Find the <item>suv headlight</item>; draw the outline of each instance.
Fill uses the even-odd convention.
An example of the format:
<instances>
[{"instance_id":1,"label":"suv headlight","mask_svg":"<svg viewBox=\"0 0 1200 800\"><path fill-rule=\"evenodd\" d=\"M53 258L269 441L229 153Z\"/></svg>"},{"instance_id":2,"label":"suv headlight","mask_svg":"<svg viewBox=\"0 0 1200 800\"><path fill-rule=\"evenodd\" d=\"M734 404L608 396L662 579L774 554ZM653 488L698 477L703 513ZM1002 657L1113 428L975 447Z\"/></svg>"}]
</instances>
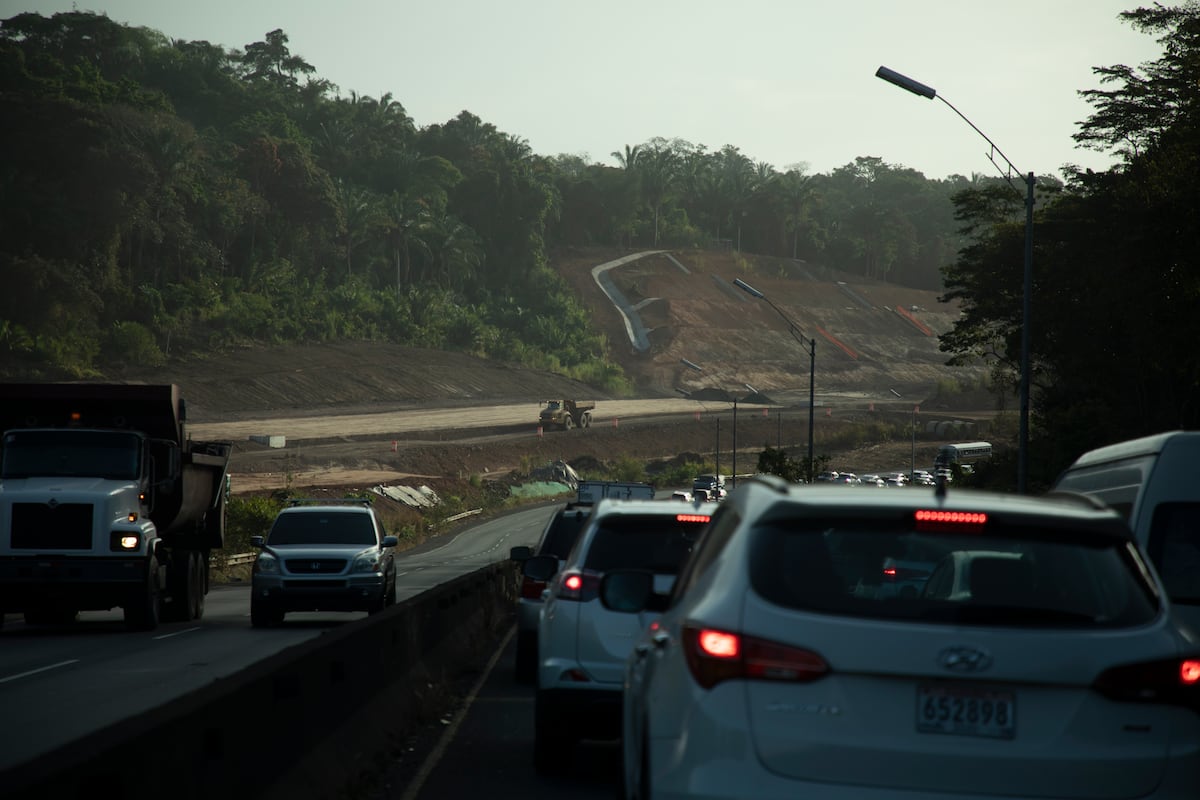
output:
<instances>
[{"instance_id":1,"label":"suv headlight","mask_svg":"<svg viewBox=\"0 0 1200 800\"><path fill-rule=\"evenodd\" d=\"M279 566L277 558L273 555L262 551L254 563L254 572L261 574L275 574L279 572Z\"/></svg>"},{"instance_id":2,"label":"suv headlight","mask_svg":"<svg viewBox=\"0 0 1200 800\"><path fill-rule=\"evenodd\" d=\"M353 563L351 571L356 573L363 572L378 572L381 568L381 554L377 551L367 551L357 555Z\"/></svg>"}]
</instances>

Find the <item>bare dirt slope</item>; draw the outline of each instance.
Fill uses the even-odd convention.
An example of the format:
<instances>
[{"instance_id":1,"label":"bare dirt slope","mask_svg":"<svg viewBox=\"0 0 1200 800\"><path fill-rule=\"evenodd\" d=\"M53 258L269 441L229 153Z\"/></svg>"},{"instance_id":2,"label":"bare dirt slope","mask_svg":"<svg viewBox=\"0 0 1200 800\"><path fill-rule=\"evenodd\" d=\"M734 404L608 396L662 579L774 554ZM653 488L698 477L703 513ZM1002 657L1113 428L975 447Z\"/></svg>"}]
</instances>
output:
<instances>
[{"instance_id":1,"label":"bare dirt slope","mask_svg":"<svg viewBox=\"0 0 1200 800\"><path fill-rule=\"evenodd\" d=\"M569 253L553 261L608 336L612 357L632 379L638 397L672 397L676 391L727 391L741 397L749 384L781 407L769 416L742 420L739 449L760 450L765 444L795 446L807 441L808 356L773 307L731 287L739 276L763 292L816 343L816 395L818 407L836 416L820 416L817 448L832 430L877 407L909 414L915 404L928 413L939 382L973 383L982 371L944 367L936 336L952 325L958 310L938 304L936 294L830 274L790 261L750 261L728 253L686 252L648 256L612 271L611 276L649 331L649 350L634 350L622 319L591 276L592 267L626 254L599 251ZM556 395L605 401L605 392L565 377L458 354L372 342L251 349L182 361L157 370L129 370L113 379L181 384L193 423L454 406L466 408L507 402L532 404ZM729 409L718 403L704 419L662 421L540 437L510 431L429 431L401 438L343 436L340 441L288 442L286 450L273 452L249 442L235 442L234 472L258 475L257 484L347 484L407 475L466 480L472 476L500 474L554 460L612 461L622 453L638 458L669 458L679 453L711 454L731 450ZM901 469L912 455L902 441L889 446L896 453L847 457L843 469ZM714 433L720 415L726 414L724 443ZM699 374L681 364L685 358L704 367Z\"/></svg>"}]
</instances>

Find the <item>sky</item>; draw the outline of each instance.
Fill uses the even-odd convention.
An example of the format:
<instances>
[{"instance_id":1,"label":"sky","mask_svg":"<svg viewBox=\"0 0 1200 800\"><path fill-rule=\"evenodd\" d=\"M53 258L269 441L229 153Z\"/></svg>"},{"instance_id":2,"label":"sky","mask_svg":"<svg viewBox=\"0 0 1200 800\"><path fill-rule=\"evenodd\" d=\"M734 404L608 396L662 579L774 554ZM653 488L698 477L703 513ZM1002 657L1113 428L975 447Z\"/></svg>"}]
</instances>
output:
<instances>
[{"instance_id":1,"label":"sky","mask_svg":"<svg viewBox=\"0 0 1200 800\"><path fill-rule=\"evenodd\" d=\"M607 0L596 4L567 0L148 0L0 0L0 20L25 12L91 11L125 24L156 29L172 39L201 40L239 51L277 28L285 32L291 52L309 63L344 96L391 94L420 127L444 123L466 110L504 132L525 140L538 155L576 154L591 162L617 165L613 152L660 137L706 146L709 152L730 144L753 161L824 174L864 156L918 170L928 178L999 174L989 159L989 138L1019 173L1060 176L1064 163L1103 171L1117 161L1111 155L1078 148L1071 137L1093 110L1076 93L1101 87L1092 68L1120 64L1136 67L1161 56L1161 47L1152 36L1132 29L1117 16L1150 0L862 0ZM944 101L916 96L874 76L881 64L931 87L977 128L978 133Z\"/></svg>"}]
</instances>

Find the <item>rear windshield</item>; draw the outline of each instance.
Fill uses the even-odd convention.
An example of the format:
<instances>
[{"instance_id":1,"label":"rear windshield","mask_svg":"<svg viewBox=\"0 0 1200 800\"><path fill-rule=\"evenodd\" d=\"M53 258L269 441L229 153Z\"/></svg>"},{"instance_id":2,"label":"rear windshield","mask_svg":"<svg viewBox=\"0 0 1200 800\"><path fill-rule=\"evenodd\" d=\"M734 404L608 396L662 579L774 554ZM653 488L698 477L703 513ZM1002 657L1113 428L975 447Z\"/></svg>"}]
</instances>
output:
<instances>
[{"instance_id":1,"label":"rear windshield","mask_svg":"<svg viewBox=\"0 0 1200 800\"><path fill-rule=\"evenodd\" d=\"M588 517L588 513L577 509L573 509L559 512L554 518L545 534L538 555L553 555L561 560L567 557L578 538Z\"/></svg>"},{"instance_id":2,"label":"rear windshield","mask_svg":"<svg viewBox=\"0 0 1200 800\"><path fill-rule=\"evenodd\" d=\"M377 543L375 531L370 516L366 514L341 511L319 512L306 511L302 513L282 514L276 519L267 540L268 545L350 544L372 545Z\"/></svg>"},{"instance_id":3,"label":"rear windshield","mask_svg":"<svg viewBox=\"0 0 1200 800\"><path fill-rule=\"evenodd\" d=\"M862 523L815 524L808 520L791 525L777 524L759 531L751 558L751 579L754 589L767 600L785 607L867 617L938 621L967 624L1061 627L1117 627L1143 624L1155 618L1159 604L1127 546L1115 540L1066 536L1058 531L1022 531L1020 535L925 532L903 529L881 530Z\"/></svg>"},{"instance_id":4,"label":"rear windshield","mask_svg":"<svg viewBox=\"0 0 1200 800\"><path fill-rule=\"evenodd\" d=\"M675 515L658 514L648 515L618 515L606 515L600 522L584 561L584 569L601 572L617 569L644 569L660 574L676 575L700 534L708 524L706 517L696 517L701 521L682 521ZM697 515L680 514L685 517Z\"/></svg>"}]
</instances>

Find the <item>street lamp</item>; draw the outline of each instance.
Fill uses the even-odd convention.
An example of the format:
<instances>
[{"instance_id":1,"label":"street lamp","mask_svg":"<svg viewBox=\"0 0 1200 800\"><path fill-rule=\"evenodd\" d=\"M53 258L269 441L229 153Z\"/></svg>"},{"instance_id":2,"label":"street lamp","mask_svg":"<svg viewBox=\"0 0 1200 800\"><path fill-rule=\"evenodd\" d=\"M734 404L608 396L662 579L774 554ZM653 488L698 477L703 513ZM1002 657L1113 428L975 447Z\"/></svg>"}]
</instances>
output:
<instances>
[{"instance_id":1,"label":"street lamp","mask_svg":"<svg viewBox=\"0 0 1200 800\"><path fill-rule=\"evenodd\" d=\"M736 489L737 472L736 467L737 441L737 399L736 394L733 398L732 462L731 469L732 487ZM719 475L720 421L718 417L716 427L717 435L715 455L715 472ZM703 372L703 368L697 364L685 358L680 358L681 363L694 371ZM748 384L743 384L752 390Z\"/></svg>"},{"instance_id":2,"label":"street lamp","mask_svg":"<svg viewBox=\"0 0 1200 800\"><path fill-rule=\"evenodd\" d=\"M814 408L815 386L815 339L805 339L799 326L793 321L776 305L760 291L756 289L738 277L733 281L734 285L756 298L764 300L788 325L788 331L793 337L810 355L809 427L808 436L808 452L806 472L806 478L811 482L814 474Z\"/></svg>"},{"instance_id":3,"label":"street lamp","mask_svg":"<svg viewBox=\"0 0 1200 800\"><path fill-rule=\"evenodd\" d=\"M1032 235L1035 177L1033 172L1027 172L1022 178L1026 185L1025 198L1025 226L1022 325L1020 364L1018 466L1017 491L1021 494L1026 493L1028 468L1029 415L1031 378L1030 355L1031 300L1032 288ZM875 74L880 78L907 91L929 99L937 98L943 102L987 141L991 149L987 156L1011 187L1020 192L1013 180L1013 174L1022 174L986 134L976 126L952 104L930 87L881 65ZM996 156L1003 160L1007 171L996 161Z\"/></svg>"}]
</instances>

